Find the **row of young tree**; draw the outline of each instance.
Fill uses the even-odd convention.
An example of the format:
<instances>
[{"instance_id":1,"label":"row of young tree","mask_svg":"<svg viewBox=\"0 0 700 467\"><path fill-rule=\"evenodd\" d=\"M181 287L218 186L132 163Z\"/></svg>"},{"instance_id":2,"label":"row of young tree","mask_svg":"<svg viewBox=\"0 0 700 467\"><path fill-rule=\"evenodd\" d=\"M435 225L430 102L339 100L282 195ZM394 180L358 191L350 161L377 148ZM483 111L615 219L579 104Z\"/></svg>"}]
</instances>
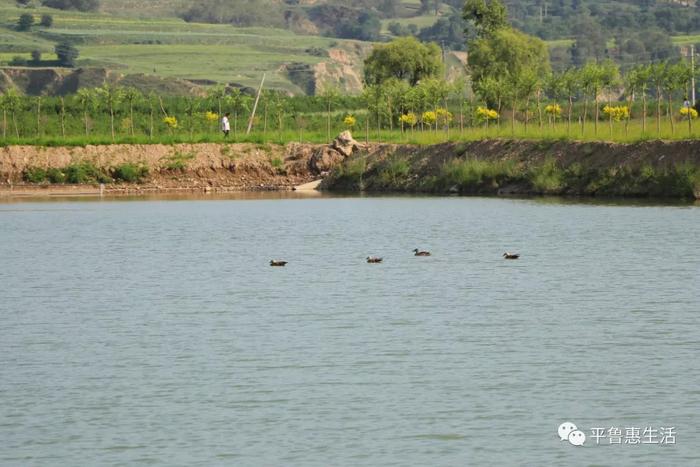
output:
<instances>
[{"instance_id":1,"label":"row of young tree","mask_svg":"<svg viewBox=\"0 0 700 467\"><path fill-rule=\"evenodd\" d=\"M334 90L321 96L289 96L281 92L267 89L262 91L254 117L255 97L238 88L219 86L211 88L206 95L173 96L142 92L136 88L106 84L97 88L82 88L72 95L54 97L21 95L15 88L6 89L0 97L0 131L3 138L70 137L109 138L114 141L138 137L159 138L165 136L176 136L193 139L210 137L218 132L222 116L229 112L233 138L247 131L249 123L255 132L268 134L272 137L274 131L281 139L283 131L302 127L317 131L326 129L325 112L329 107L349 113L356 113L363 105L357 96L344 96Z\"/></svg>"},{"instance_id":2,"label":"row of young tree","mask_svg":"<svg viewBox=\"0 0 700 467\"><path fill-rule=\"evenodd\" d=\"M363 94L369 110L375 117L375 124L392 128L398 123L422 129L453 126L503 124L502 114L509 113L511 128L517 123L524 124L525 132L533 121L539 127L566 121L568 133L572 132L575 124L580 125L582 131L589 122L594 128L594 134L598 135L600 121L629 121L633 118L640 118L643 133L647 131L649 116L654 115L656 123L656 132L660 135L662 118L668 118L673 133L677 121L682 119L691 124L697 113L689 100L693 71L686 62L667 62L639 65L622 74L618 66L610 60L599 63L589 63L580 68L571 68L563 72L539 75L531 70L525 70L519 74L506 73L496 76L484 76L469 89L465 84L449 84L437 78L424 78L414 86L404 80L390 78L377 85L367 86ZM459 110L459 117L453 114ZM438 118L441 111L444 118Z\"/></svg>"},{"instance_id":3,"label":"row of young tree","mask_svg":"<svg viewBox=\"0 0 700 467\"><path fill-rule=\"evenodd\" d=\"M650 116L655 118L657 135L661 133L661 119L667 118L674 133L679 120L687 120L690 126L697 114L687 101L693 72L685 62L640 65L623 74L614 63L608 61L541 76L527 71L519 75L485 76L471 86L465 82L451 83L433 76L423 77L415 83L393 77L366 86L361 96L343 96L337 89L329 88L316 97L290 97L278 92L263 90L253 123L253 131L281 137L284 130L323 132L329 140L342 126L367 134L386 130L406 132L460 129L485 126L514 129L517 123L525 129L565 123L568 133L576 137L577 125L582 132L588 124L594 126L594 134L598 135L600 122L640 120L643 133L648 131ZM60 97L23 96L13 89L6 90L0 98L3 138L24 138L54 136L106 136L114 140L130 137L176 135L191 137L217 133L221 116L229 112L233 138L247 130L256 97L235 88L215 87L205 96L160 96L154 93L145 94L132 87L120 87L107 84L99 88L85 88L72 95Z\"/></svg>"}]
</instances>

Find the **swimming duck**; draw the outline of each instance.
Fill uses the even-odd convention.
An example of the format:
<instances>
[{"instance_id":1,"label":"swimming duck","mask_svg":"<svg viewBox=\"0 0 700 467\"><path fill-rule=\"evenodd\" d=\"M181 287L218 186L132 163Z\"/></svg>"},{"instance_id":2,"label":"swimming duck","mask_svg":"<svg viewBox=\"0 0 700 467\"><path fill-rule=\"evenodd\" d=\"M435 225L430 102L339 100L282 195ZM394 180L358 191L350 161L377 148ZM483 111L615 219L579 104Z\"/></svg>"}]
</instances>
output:
<instances>
[{"instance_id":1,"label":"swimming duck","mask_svg":"<svg viewBox=\"0 0 700 467\"><path fill-rule=\"evenodd\" d=\"M366 258L368 264L369 263L381 263L383 260L383 258L379 257L370 256Z\"/></svg>"},{"instance_id":2,"label":"swimming duck","mask_svg":"<svg viewBox=\"0 0 700 467\"><path fill-rule=\"evenodd\" d=\"M431 256L431 253L427 251L419 251L418 249L414 249L413 252L414 252L414 256L425 256L423 257Z\"/></svg>"},{"instance_id":3,"label":"swimming duck","mask_svg":"<svg viewBox=\"0 0 700 467\"><path fill-rule=\"evenodd\" d=\"M277 267L283 267L289 262L277 260L271 260L270 262L270 266Z\"/></svg>"},{"instance_id":4,"label":"swimming duck","mask_svg":"<svg viewBox=\"0 0 700 467\"><path fill-rule=\"evenodd\" d=\"M503 254L503 256L504 258L510 260L515 260L519 259L520 255L521 254L512 254L507 252Z\"/></svg>"}]
</instances>

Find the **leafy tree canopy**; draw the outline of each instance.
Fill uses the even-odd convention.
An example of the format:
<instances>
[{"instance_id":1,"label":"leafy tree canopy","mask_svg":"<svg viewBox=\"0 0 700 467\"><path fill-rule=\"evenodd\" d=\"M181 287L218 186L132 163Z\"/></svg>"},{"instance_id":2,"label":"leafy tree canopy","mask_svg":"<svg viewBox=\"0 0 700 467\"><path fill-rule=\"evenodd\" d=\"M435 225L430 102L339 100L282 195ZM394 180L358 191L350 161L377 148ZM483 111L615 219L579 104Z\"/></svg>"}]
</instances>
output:
<instances>
[{"instance_id":1,"label":"leafy tree canopy","mask_svg":"<svg viewBox=\"0 0 700 467\"><path fill-rule=\"evenodd\" d=\"M367 84L374 85L379 84L393 77L400 80L404 80L414 85L422 79L438 75L442 71L441 53L440 49L435 43L424 44L411 37L403 37L386 44L377 44L370 55L365 61L365 80Z\"/></svg>"}]
</instances>

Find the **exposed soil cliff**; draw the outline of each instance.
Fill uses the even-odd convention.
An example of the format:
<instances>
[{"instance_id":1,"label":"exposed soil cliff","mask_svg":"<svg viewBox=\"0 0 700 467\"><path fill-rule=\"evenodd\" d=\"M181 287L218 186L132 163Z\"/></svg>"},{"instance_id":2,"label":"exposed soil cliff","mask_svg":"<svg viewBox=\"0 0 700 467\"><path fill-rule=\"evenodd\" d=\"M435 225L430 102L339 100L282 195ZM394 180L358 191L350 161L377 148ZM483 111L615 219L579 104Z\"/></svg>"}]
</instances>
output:
<instances>
[{"instance_id":1,"label":"exposed soil cliff","mask_svg":"<svg viewBox=\"0 0 700 467\"><path fill-rule=\"evenodd\" d=\"M207 191L286 190L324 177L321 190L384 192L388 191L467 194L508 195L547 194L605 196L654 196L683 198L700 197L700 141L648 142L634 144L584 143L557 141L491 140L423 146L381 144L361 145L346 131L330 145L294 144L282 145L230 144L125 145L66 147L11 146L0 149L0 194L74 185L98 187L102 184L105 192L127 192L155 190L198 190Z\"/></svg>"},{"instance_id":2,"label":"exposed soil cliff","mask_svg":"<svg viewBox=\"0 0 700 467\"><path fill-rule=\"evenodd\" d=\"M354 156L335 169L323 182L321 189L341 191L392 191L499 195L518 194L542 194L604 196L621 196L700 197L700 141L683 141L669 142L655 141L630 144L554 141L486 140L463 143L450 143L426 147L396 145L379 147L370 152Z\"/></svg>"}]
</instances>

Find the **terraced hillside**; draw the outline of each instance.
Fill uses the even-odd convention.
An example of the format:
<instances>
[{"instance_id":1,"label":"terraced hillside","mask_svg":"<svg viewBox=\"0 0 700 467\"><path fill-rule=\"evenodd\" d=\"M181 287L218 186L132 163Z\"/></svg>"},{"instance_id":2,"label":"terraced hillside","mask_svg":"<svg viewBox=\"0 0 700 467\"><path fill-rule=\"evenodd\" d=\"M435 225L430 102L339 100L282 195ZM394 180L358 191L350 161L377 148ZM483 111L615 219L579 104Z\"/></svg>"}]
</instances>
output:
<instances>
[{"instance_id":1,"label":"terraced hillside","mask_svg":"<svg viewBox=\"0 0 700 467\"><path fill-rule=\"evenodd\" d=\"M328 81L350 92L359 92L362 58L371 44L309 35L299 35L287 30L266 28L237 28L227 25L189 23L177 18L140 18L124 16L124 11L119 9L118 14L98 13L85 13L42 8L20 9L12 2L1 0L0 5L0 62L7 64L15 57L29 58L32 50L41 50L43 60L54 60L53 50L56 43L66 39L76 44L80 52L78 66L101 67L127 74L140 74L207 82L235 83L247 86L255 86L265 71L269 86L295 93L307 92L314 89L317 79ZM30 12L38 18L43 14L51 14L55 20L51 28L35 26L28 32L17 31L15 26L20 14Z\"/></svg>"}]
</instances>

